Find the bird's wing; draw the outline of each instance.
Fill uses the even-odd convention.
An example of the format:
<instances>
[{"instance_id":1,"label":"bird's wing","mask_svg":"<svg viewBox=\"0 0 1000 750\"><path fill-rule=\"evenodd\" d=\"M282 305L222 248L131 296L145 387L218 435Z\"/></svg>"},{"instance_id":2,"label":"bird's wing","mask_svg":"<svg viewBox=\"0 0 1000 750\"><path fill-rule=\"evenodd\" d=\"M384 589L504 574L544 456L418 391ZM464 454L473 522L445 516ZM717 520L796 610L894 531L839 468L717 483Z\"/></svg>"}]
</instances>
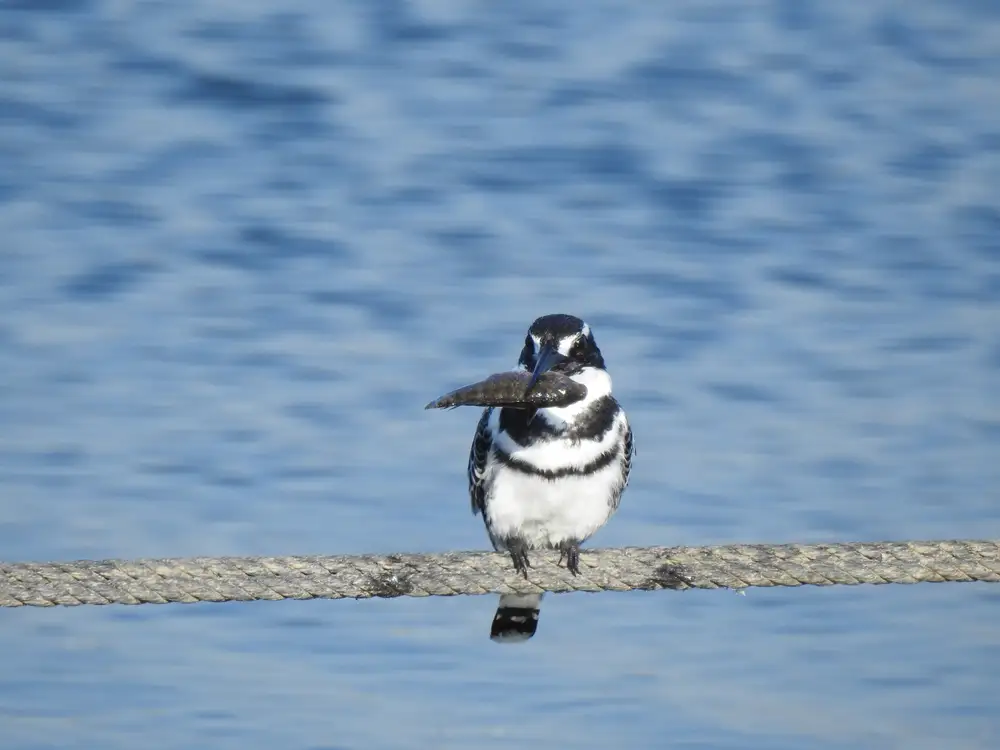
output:
<instances>
[{"instance_id":1,"label":"bird's wing","mask_svg":"<svg viewBox=\"0 0 1000 750\"><path fill-rule=\"evenodd\" d=\"M615 485L610 501L612 511L617 510L623 493L628 484L634 450L634 446L632 430L626 419L625 426L625 436L623 450L623 459L621 465L621 474L619 483Z\"/></svg>"},{"instance_id":2,"label":"bird's wing","mask_svg":"<svg viewBox=\"0 0 1000 750\"><path fill-rule=\"evenodd\" d=\"M488 424L493 407L485 409L478 424L470 452L468 464L468 475L470 499L473 513L485 512L485 476L487 463L492 443L492 435Z\"/></svg>"}]
</instances>

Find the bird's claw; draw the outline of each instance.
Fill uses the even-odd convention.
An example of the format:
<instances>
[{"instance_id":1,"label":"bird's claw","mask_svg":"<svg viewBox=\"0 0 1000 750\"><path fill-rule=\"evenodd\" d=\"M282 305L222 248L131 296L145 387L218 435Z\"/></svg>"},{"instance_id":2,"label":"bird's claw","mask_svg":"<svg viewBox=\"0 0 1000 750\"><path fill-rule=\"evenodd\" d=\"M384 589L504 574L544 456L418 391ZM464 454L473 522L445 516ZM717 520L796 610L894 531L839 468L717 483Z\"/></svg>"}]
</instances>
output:
<instances>
[{"instance_id":1,"label":"bird's claw","mask_svg":"<svg viewBox=\"0 0 1000 750\"><path fill-rule=\"evenodd\" d=\"M579 569L580 551L578 544L569 544L560 548L560 552L559 565L565 558L567 569L574 575L578 575L580 571Z\"/></svg>"},{"instance_id":2,"label":"bird's claw","mask_svg":"<svg viewBox=\"0 0 1000 750\"><path fill-rule=\"evenodd\" d=\"M526 546L516 546L510 550L511 557L516 571L520 573L527 579L528 577L528 569L531 565L528 556Z\"/></svg>"}]
</instances>

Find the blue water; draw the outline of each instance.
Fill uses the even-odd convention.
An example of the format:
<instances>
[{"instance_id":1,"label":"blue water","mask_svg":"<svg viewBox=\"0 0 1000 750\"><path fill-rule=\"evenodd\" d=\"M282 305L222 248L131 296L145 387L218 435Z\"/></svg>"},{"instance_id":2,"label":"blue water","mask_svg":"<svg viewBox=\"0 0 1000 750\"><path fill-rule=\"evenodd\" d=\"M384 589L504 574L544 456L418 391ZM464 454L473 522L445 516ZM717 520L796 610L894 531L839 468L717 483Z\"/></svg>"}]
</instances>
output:
<instances>
[{"instance_id":1,"label":"blue water","mask_svg":"<svg viewBox=\"0 0 1000 750\"><path fill-rule=\"evenodd\" d=\"M515 363L526 325L545 312L574 312L591 322L633 424L639 451L621 510L592 546L1000 536L1000 6L993 2L552 2L154 3L6 0L0 17L0 560L485 549L482 522L469 514L463 472L477 413L423 411L430 397ZM551 596L536 638L524 647L501 648L487 640L493 597L0 611L0 747L26 749L671 747L681 749L994 749L1000 740L1000 589L983 584L901 587Z\"/></svg>"}]
</instances>

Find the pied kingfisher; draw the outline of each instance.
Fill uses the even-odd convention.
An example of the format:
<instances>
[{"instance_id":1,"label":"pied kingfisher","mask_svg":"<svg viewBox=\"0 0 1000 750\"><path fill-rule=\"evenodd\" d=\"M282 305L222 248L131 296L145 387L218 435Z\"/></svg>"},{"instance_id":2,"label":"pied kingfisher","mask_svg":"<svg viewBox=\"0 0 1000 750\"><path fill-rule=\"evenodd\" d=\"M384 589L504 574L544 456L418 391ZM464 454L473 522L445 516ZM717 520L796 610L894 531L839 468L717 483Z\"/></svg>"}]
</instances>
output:
<instances>
[{"instance_id":1,"label":"pied kingfisher","mask_svg":"<svg viewBox=\"0 0 1000 750\"><path fill-rule=\"evenodd\" d=\"M568 406L540 408L486 408L479 421L467 466L473 514L481 513L494 550L509 552L516 569L527 577L530 549L559 549L571 573L579 573L579 546L605 524L616 510L628 482L633 452L633 435L624 411L612 395L612 381L589 326L577 317L561 314L540 316L530 327L518 362L519 368L532 372L532 383L547 370L557 371L587 387L587 398ZM490 634L493 640L519 641L533 637L537 624L542 595L501 595Z\"/></svg>"}]
</instances>

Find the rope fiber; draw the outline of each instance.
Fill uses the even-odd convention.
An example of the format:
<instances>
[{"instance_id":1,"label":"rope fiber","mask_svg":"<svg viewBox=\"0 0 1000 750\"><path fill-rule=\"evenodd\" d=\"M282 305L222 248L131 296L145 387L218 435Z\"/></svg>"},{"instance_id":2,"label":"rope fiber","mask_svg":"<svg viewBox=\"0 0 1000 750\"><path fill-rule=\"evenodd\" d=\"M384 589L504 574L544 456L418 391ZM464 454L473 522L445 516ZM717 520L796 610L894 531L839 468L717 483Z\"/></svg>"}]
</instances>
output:
<instances>
[{"instance_id":1,"label":"rope fiber","mask_svg":"<svg viewBox=\"0 0 1000 750\"><path fill-rule=\"evenodd\" d=\"M507 554L480 552L338 556L192 558L25 563L0 563L0 607L245 601L323 598L327 599L414 596L438 596L579 591L674 590L814 585L840 585L935 582L1000 582L1000 540L947 540L867 543L749 545L599 549L581 551L579 576L557 565L558 553L533 551L528 581L516 573Z\"/></svg>"}]
</instances>

